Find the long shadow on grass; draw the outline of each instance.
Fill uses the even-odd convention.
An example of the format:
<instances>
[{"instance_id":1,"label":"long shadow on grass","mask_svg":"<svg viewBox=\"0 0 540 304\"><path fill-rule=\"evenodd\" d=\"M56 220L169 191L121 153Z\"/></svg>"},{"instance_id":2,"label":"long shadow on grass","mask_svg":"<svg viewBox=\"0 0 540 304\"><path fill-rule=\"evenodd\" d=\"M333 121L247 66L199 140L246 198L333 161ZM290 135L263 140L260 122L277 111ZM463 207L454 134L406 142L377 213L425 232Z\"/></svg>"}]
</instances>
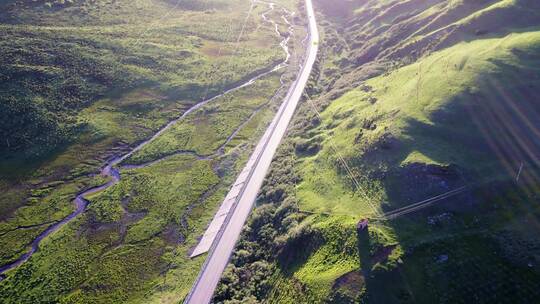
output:
<instances>
[{"instance_id":1,"label":"long shadow on grass","mask_svg":"<svg viewBox=\"0 0 540 304\"><path fill-rule=\"evenodd\" d=\"M518 71L499 62L492 62L505 70L504 75L480 79L478 83L482 93L466 92L430 116L433 124L407 120L406 140L392 142L370 157L370 161L392 160L391 169L381 180L386 190L389 202L383 206L386 211L444 192L463 184L471 185L469 191L412 214L380 224L391 229L396 241L404 248L403 262L391 270L375 274L371 271L366 279L370 303L379 303L378 299L386 298L385 304L401 300L417 303L456 302L482 303L512 301L528 303L539 297L539 291L532 286L540 285L540 261L537 257L540 240L537 236L540 229L540 174L538 158L540 151L539 133L540 127L540 104L536 93L540 91L540 79L528 74L530 70ZM426 165L419 162L403 166L398 165L414 150L437 163L451 164L447 166ZM369 262L373 257L365 252L366 248L359 248L360 257ZM368 273L364 268L372 264L364 261L363 272Z\"/></svg>"},{"instance_id":2,"label":"long shadow on grass","mask_svg":"<svg viewBox=\"0 0 540 304\"><path fill-rule=\"evenodd\" d=\"M431 124L412 119L406 120L402 139L383 138L373 151L368 152L360 159L354 159L353 163L362 168L377 168L382 164L390 168L380 179L388 195L389 203L383 204L383 212L440 194L464 185L472 186L486 181L501 180L518 177L525 188L534 188L540 179L537 170L540 165L540 103L536 93L540 91L540 78L530 74L534 69L521 71L499 62L494 62L504 71L504 75L497 75L478 80L479 92L467 92L460 95L443 107L430 115ZM413 153L423 156L405 165L401 165ZM426 159L444 165L434 165L423 163Z\"/></svg>"},{"instance_id":3,"label":"long shadow on grass","mask_svg":"<svg viewBox=\"0 0 540 304\"><path fill-rule=\"evenodd\" d=\"M324 239L320 232L312 229L304 229L297 235L286 243L284 247L280 252L278 259L280 268L283 273L288 276L291 276L304 265L312 254L324 243Z\"/></svg>"},{"instance_id":4,"label":"long shadow on grass","mask_svg":"<svg viewBox=\"0 0 540 304\"><path fill-rule=\"evenodd\" d=\"M537 236L540 231L540 172L539 168L540 142L540 83L537 55L513 49L520 65L513 65L497 60L490 61L497 69L477 79L475 88L467 90L430 115L430 123L408 118L401 138L384 137L373 150L352 161L355 167L372 172L381 167L392 168L376 177L387 193L388 203L383 204L383 210L387 211L443 193L465 184L470 186L468 191L411 214L378 224L392 235L391 239L372 239L367 231L358 235L359 252L361 269L365 277L369 303L482 303L512 301L531 303L538 299L538 289L533 287L540 284L540 240ZM402 262L386 265L395 247L381 261L369 248L391 248L392 243L403 247ZM414 152L419 155L406 165L401 164Z\"/></svg>"}]
</instances>

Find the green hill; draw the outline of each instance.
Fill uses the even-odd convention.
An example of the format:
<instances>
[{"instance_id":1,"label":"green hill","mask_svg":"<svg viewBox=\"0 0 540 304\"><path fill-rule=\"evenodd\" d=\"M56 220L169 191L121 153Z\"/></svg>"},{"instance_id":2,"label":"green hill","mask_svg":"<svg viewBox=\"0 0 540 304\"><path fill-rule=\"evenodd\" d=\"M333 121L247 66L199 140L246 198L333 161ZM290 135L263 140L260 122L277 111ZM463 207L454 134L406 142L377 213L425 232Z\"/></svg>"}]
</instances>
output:
<instances>
[{"instance_id":1,"label":"green hill","mask_svg":"<svg viewBox=\"0 0 540 304\"><path fill-rule=\"evenodd\" d=\"M540 13L537 1L327 1L316 1L323 35L320 59L305 101L299 110L293 126L259 198L260 206L248 225L216 297L219 302L248 300L273 303L532 303L539 295L534 286L540 282L538 225L540 213L538 206L540 105ZM380 214L443 194L466 185L467 191L435 203L431 206L391 220L379 220ZM371 218L368 230L357 230L356 225L362 218Z\"/></svg>"}]
</instances>

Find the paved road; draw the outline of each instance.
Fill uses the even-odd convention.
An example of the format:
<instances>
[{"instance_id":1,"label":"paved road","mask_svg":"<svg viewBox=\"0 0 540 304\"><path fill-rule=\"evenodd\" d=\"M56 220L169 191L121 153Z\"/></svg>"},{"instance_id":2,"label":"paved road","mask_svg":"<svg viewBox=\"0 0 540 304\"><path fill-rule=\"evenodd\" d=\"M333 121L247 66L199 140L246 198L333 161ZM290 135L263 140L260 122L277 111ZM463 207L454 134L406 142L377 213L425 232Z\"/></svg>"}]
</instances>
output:
<instances>
[{"instance_id":1,"label":"paved road","mask_svg":"<svg viewBox=\"0 0 540 304\"><path fill-rule=\"evenodd\" d=\"M211 248L204 265L190 293L185 300L184 304L201 304L210 303L215 289L227 264L244 225L253 207L254 202L272 161L274 155L283 137L292 118L306 85L317 56L319 36L311 0L305 0L309 24L309 42L307 48L307 55L305 63L297 79L290 89L285 99L272 122L259 142L248 163L243 173L248 175L244 186L239 191L237 203L233 211L229 213Z\"/></svg>"},{"instance_id":2,"label":"paved road","mask_svg":"<svg viewBox=\"0 0 540 304\"><path fill-rule=\"evenodd\" d=\"M253 170L257 159L263 150L264 147L261 143L252 154L248 163L243 170L238 176L235 182L220 206L195 249L193 251L190 256L192 258L200 255L209 252L216 239L221 235L223 226L230 215L235 209L238 204L240 198L240 193L242 193ZM264 2L260 0L252 0L256 3L261 3L269 6L269 10L261 14L264 21L270 24L274 27L277 37L283 38L280 45L286 56L285 60L279 65L272 70L277 70L287 66L291 55L289 51L288 43L293 33L293 27L289 26L288 32L284 38L282 34L278 29L278 24L270 18L266 16L275 10L275 4L270 2ZM290 25L287 17L293 17L290 11L285 11L285 15L280 16ZM235 135L232 135L228 138L232 139ZM266 133L266 139L270 133ZM261 141L266 142L267 140Z\"/></svg>"}]
</instances>

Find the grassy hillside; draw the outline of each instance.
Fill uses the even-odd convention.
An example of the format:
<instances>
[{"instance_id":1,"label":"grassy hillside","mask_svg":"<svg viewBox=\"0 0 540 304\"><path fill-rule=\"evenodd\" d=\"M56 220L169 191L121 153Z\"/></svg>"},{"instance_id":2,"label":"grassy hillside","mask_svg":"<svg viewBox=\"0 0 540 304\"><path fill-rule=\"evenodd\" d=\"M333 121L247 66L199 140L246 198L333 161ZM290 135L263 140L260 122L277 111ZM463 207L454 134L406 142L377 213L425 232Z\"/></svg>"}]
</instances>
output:
<instances>
[{"instance_id":1,"label":"grassy hillside","mask_svg":"<svg viewBox=\"0 0 540 304\"><path fill-rule=\"evenodd\" d=\"M114 92L118 94L142 86L156 88L170 100L169 104L180 101L179 105L186 106L207 96L215 95L223 87L228 87L281 59L279 49L268 47L278 39L271 32L252 34L258 20L250 22L248 29L240 38L244 43L236 45L243 23L234 22L250 6L240 2L208 2L209 10L185 10L183 6L191 7L187 2L181 6L165 1L145 1L132 2L80 1L57 3L42 1L21 1L5 4L0 19L6 19L0 39L2 52L2 91L3 138L0 148L4 154L11 152L40 155L80 134L80 128L88 127L85 122L74 117L76 113L98 99ZM216 22L200 25L203 18L213 18ZM219 49L227 50L220 54Z\"/></svg>"},{"instance_id":2,"label":"grassy hillside","mask_svg":"<svg viewBox=\"0 0 540 304\"><path fill-rule=\"evenodd\" d=\"M317 6L323 36L320 57L313 79L284 145L274 163L259 199L260 205L248 225L216 297L217 302L230 303L249 299L254 302L281 303L532 303L540 296L534 286L540 282L538 184L539 122L540 62L540 18L535 1L346 1L334 2L320 0ZM378 220L380 214L465 186L467 191L438 202L432 206L391 220ZM367 230L357 230L356 225L362 218L371 218Z\"/></svg>"},{"instance_id":3,"label":"grassy hillside","mask_svg":"<svg viewBox=\"0 0 540 304\"><path fill-rule=\"evenodd\" d=\"M414 170L414 164L445 166L453 165L455 170L461 171L470 182L483 182L498 178L506 178L518 169L520 160L532 164L536 161L535 153L540 145L534 135L538 121L538 105L534 94L539 88L537 57L540 45L539 32L525 32L500 38L484 39L458 45L432 54L412 64L367 81L359 88L350 91L331 103L323 112L321 124L313 131L318 133L310 139L323 147L317 154L306 159L300 169L303 175L308 176L299 186L302 200L320 207L329 206L320 211L330 211L335 208L347 213L368 214L370 210L355 209L369 204L358 204L363 198L352 197L350 203L344 202L336 203L336 197L341 197L338 187L343 184L328 176L345 175L345 185L347 178L345 172L335 172L334 168L339 167L339 161L335 154L336 149L348 164L353 165L366 183L384 177L382 184L401 183L397 169ZM370 192L370 201L391 200L391 192L376 200ZM421 189L413 189L417 196L422 196ZM330 165L325 170L324 163Z\"/></svg>"},{"instance_id":4,"label":"grassy hillside","mask_svg":"<svg viewBox=\"0 0 540 304\"><path fill-rule=\"evenodd\" d=\"M505 273L517 282L529 282L521 289L510 288L511 294L525 301L534 298L535 294L526 289L540 279L539 275L518 262L513 254L503 258L478 246L479 242L488 246L509 246L497 235L505 233L508 225L520 225L524 218L539 216L533 197L513 198L518 193L508 194L520 207L515 210L503 201L502 206L493 208L493 198L486 199L477 193L497 181L510 181L518 171L520 160L536 167L535 152L540 146L533 135L538 124L538 105L533 93L540 89L540 81L537 77L540 66L533 59L540 49L540 32L528 32L497 39L486 39L458 45L423 58L416 63L366 81L363 88L348 92L326 108L316 135L322 148L315 156L306 157L298 166L299 174L304 177L297 187L299 210L320 213L355 216L356 220L374 215L370 205L384 212L466 185L472 186L474 190L470 195L449 199L440 206L407 218L384 224L374 224L372 229L389 228L391 237L382 241L383 246L420 246L419 252L402 261L403 266L392 265L392 256L382 264L387 272L402 270L402 283L420 287L429 281L435 286L431 296L416 294L421 289L397 290L394 298L379 301L397 301L402 297L427 303L447 299L451 302L476 296L493 300L498 296L505 298L504 285L488 293L489 288L501 284ZM457 263L476 263L464 255L468 253L480 255L503 268L483 282L482 287L462 291L457 279L463 275ZM327 281L326 288L332 287L335 280L354 269L344 269L337 273L331 270L305 277L304 273L313 271L312 260L317 259L318 249L294 276L311 286L310 279L320 285L324 274L332 275L333 280ZM419 263L437 254L453 257L446 266L432 265L434 269L456 267L448 284L443 279L444 271L422 273ZM537 193L536 172L533 167L528 169L531 176L523 178L521 185L525 194ZM360 180L360 187L354 186L335 153L355 168L356 178ZM441 228L437 229L425 224L426 218L442 216ZM487 209L474 230L470 226L477 215L477 208ZM492 272L490 263L484 262L477 268L478 274ZM427 245L422 244L434 236L448 233L452 235ZM536 245L540 240L527 234L525 241ZM381 285L396 279L395 274L387 278L381 275ZM536 256L537 250L533 245L524 255ZM452 250L452 244L459 244L463 251ZM403 256L394 249L389 249L392 255ZM424 277L416 278L416 272L421 272ZM373 297L381 296L375 288Z\"/></svg>"},{"instance_id":5,"label":"grassy hillside","mask_svg":"<svg viewBox=\"0 0 540 304\"><path fill-rule=\"evenodd\" d=\"M82 191L108 182L99 172L109 159L126 153L193 106L272 68L285 57L273 27L263 21L261 14L269 10L269 5L247 1L142 1L2 1L0 6L2 62L0 89L3 141L0 151L0 266L16 260L28 251L30 243L41 233L73 212L75 196ZM293 55L291 68L270 73L248 86L216 99L188 115L149 146L120 167L121 182L90 197L87 210L41 242L38 250L26 263L0 276L0 297L4 303L176 303L186 295L204 259L187 259L188 253L204 230L237 173L273 115L283 92L281 80L289 83L297 58ZM283 29L287 28L281 15L293 20L281 7L296 9L295 1L279 1L275 12L269 15ZM291 40L290 49L299 53L302 28L301 19L297 18L298 32ZM165 141L170 146L154 146ZM178 153L185 149L195 153Z\"/></svg>"}]
</instances>

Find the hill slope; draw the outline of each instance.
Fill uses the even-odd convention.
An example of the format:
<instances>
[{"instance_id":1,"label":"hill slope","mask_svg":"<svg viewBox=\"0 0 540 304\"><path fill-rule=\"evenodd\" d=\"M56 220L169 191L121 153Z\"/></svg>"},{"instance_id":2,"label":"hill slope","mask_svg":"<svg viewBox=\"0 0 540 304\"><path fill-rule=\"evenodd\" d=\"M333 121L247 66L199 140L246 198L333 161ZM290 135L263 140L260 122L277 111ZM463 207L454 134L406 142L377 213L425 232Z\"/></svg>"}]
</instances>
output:
<instances>
[{"instance_id":1,"label":"hill slope","mask_svg":"<svg viewBox=\"0 0 540 304\"><path fill-rule=\"evenodd\" d=\"M249 32L243 37L246 43L232 54L216 54L220 48L233 49L242 25L234 22L245 3L235 1L228 4L212 1L206 3L210 9L197 11L185 10L186 2L179 7L173 1L135 1L56 1L2 1L0 20L4 20L0 40L2 73L1 78L2 118L0 151L4 155L11 153L39 156L80 134L82 128L93 128L85 121L72 116L104 96L144 87L156 88L165 99L183 100L183 107L208 95L213 96L219 92L217 85L228 88L253 73L280 60L279 50L268 48L268 41L277 41L270 34L249 37ZM126 109L132 111L157 112L156 107L172 107L172 100L158 105ZM216 23L201 25L201 19L211 16ZM211 6L221 7L221 12Z\"/></svg>"},{"instance_id":2,"label":"hill slope","mask_svg":"<svg viewBox=\"0 0 540 304\"><path fill-rule=\"evenodd\" d=\"M538 225L540 213L538 208L540 104L540 17L536 1L345 1L335 2L322 0L317 2L324 33L321 59L310 90L260 196L260 205L246 229L216 299L225 302L244 299L272 303L487 303L533 302L539 295L534 286L540 282ZM463 187L468 186L466 191L435 203L431 206L391 220L378 220L380 214ZM371 219L367 230L357 230L356 223L366 217Z\"/></svg>"}]
</instances>

